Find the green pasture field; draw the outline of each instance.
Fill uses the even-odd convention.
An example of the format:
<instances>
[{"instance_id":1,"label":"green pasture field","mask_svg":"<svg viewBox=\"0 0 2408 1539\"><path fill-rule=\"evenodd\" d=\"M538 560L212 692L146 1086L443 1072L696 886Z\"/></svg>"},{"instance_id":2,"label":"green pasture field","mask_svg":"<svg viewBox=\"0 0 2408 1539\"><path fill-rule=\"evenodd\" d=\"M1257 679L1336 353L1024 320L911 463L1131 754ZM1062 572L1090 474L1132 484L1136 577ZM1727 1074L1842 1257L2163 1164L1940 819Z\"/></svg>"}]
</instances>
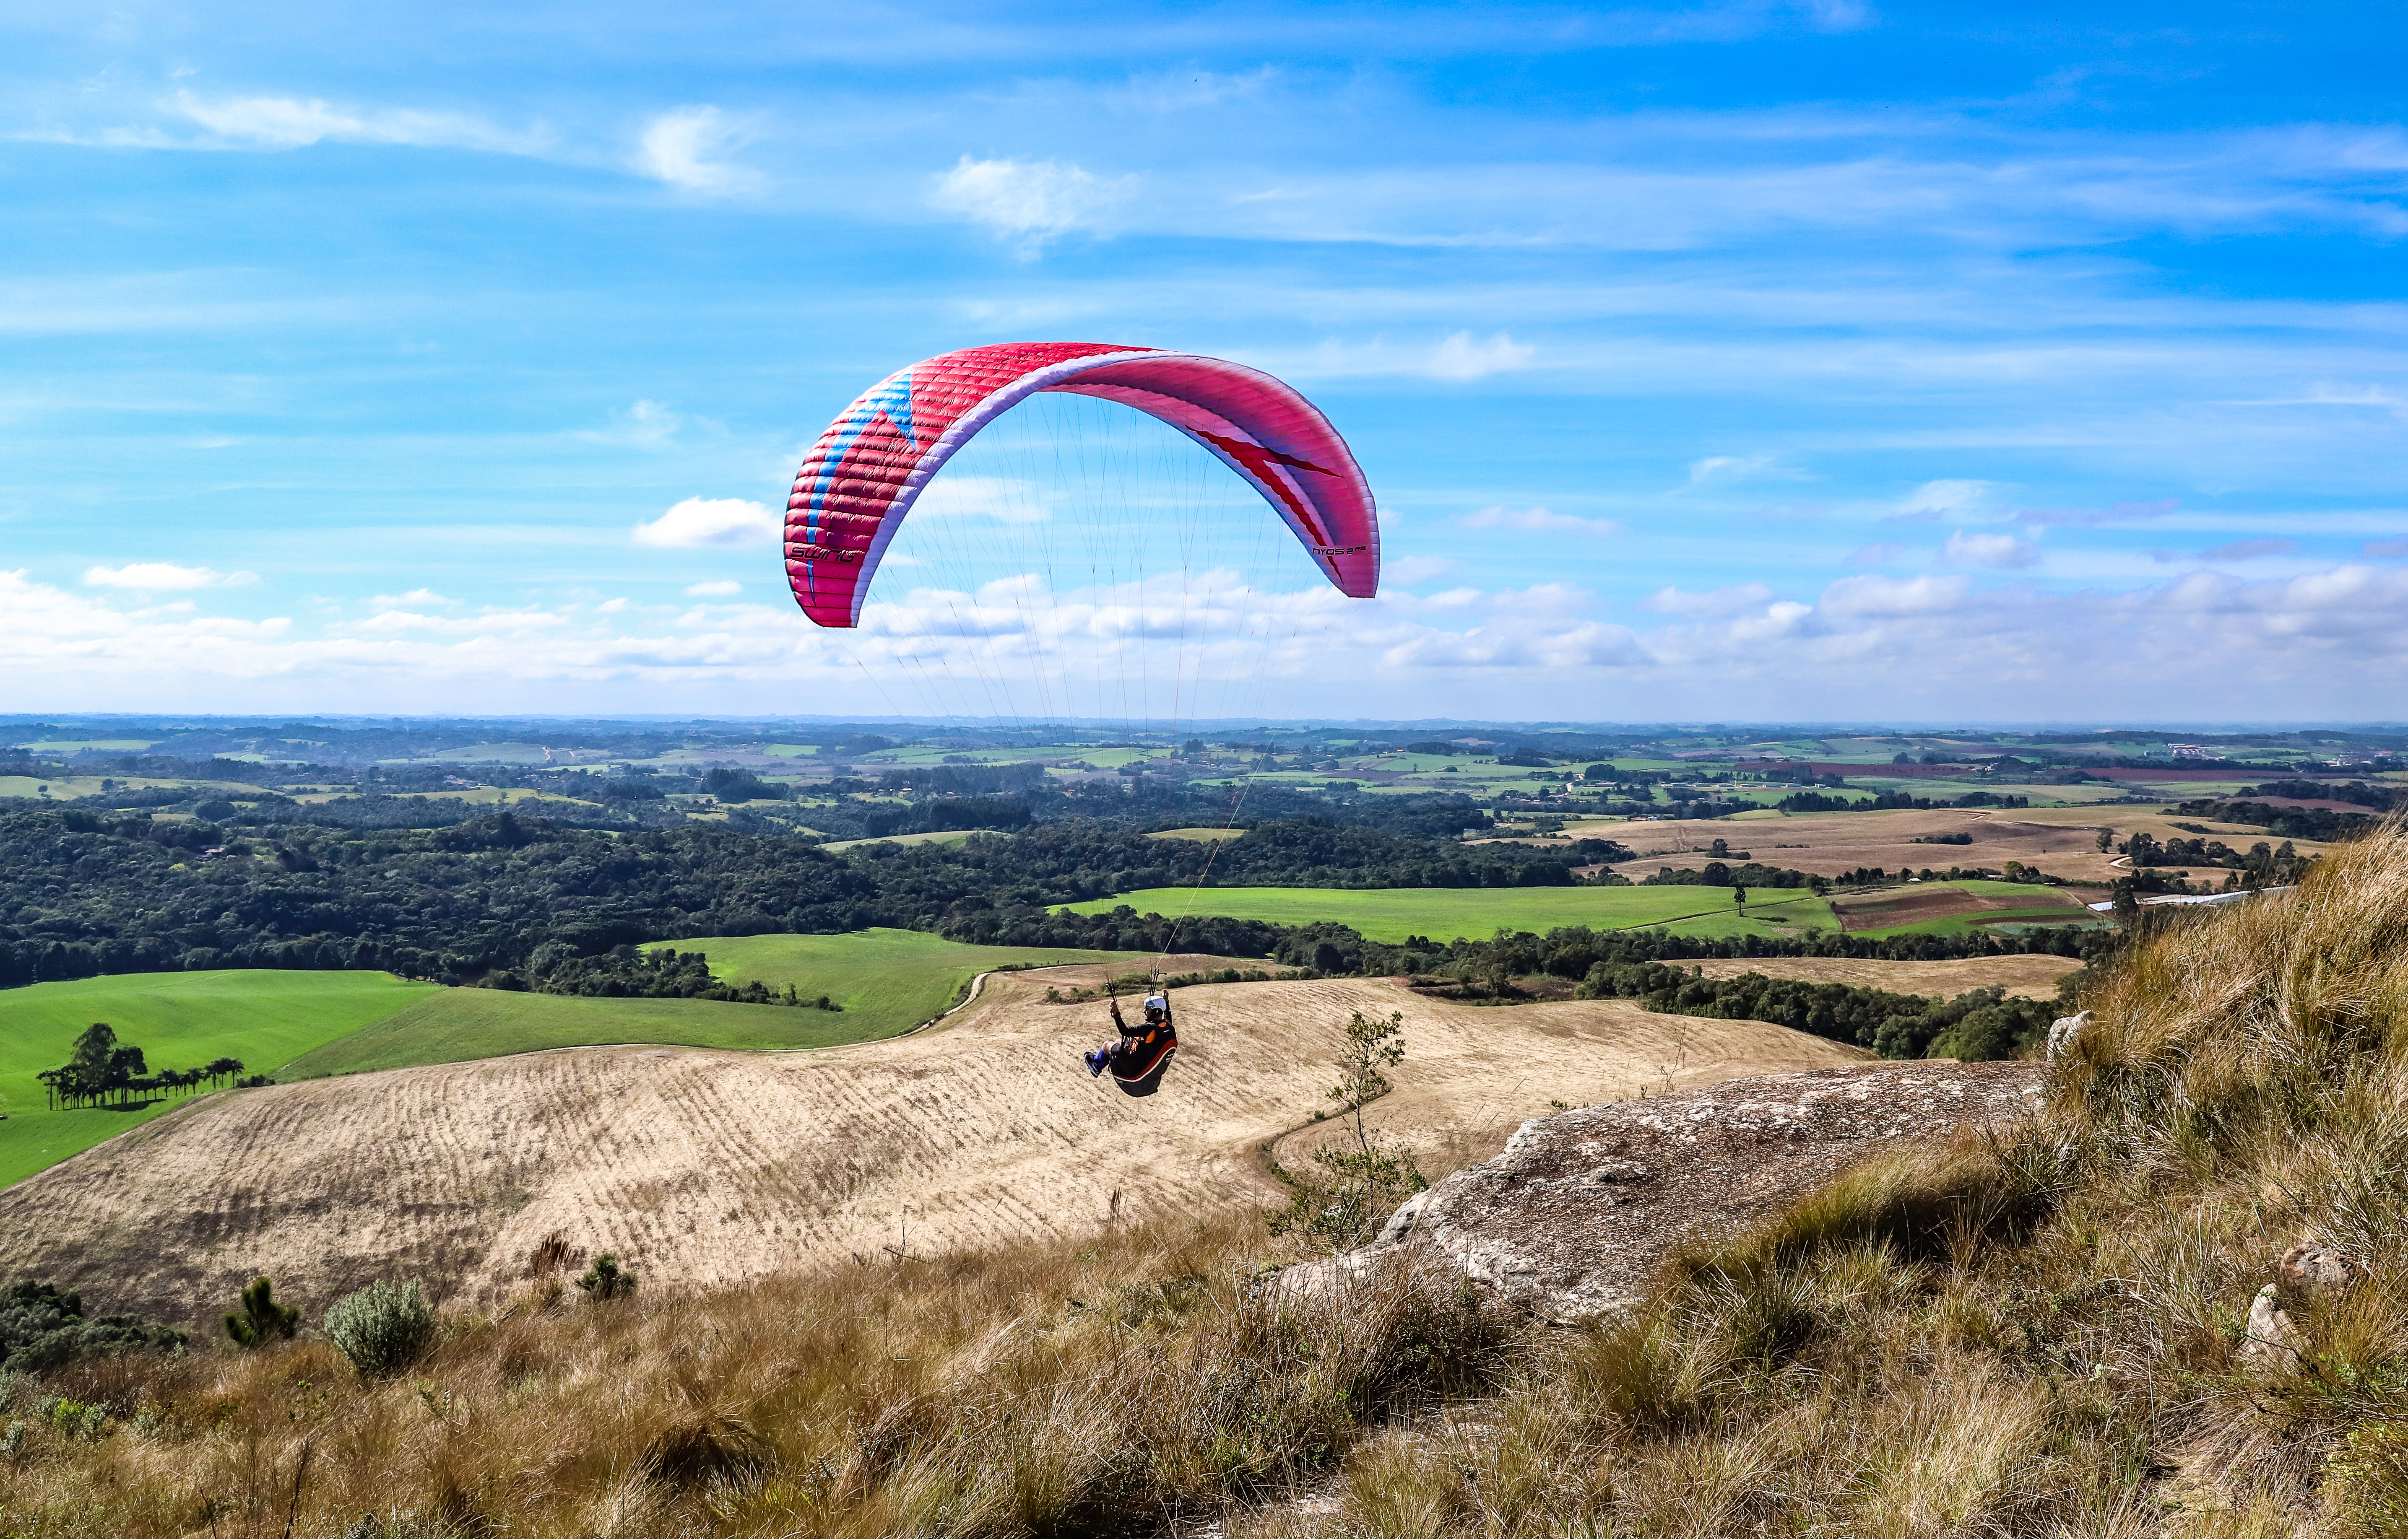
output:
<instances>
[{"instance_id":1,"label":"green pasture field","mask_svg":"<svg viewBox=\"0 0 2408 1539\"><path fill-rule=\"evenodd\" d=\"M0 776L0 797L37 798L39 787L47 786L53 800L99 794L103 776L80 775L63 777ZM133 789L166 788L204 791L231 798L256 797L266 793L260 788L241 783L137 777L108 777L117 788Z\"/></svg>"},{"instance_id":2,"label":"green pasture field","mask_svg":"<svg viewBox=\"0 0 2408 1539\"><path fill-rule=\"evenodd\" d=\"M1145 836L1159 840L1173 839L1208 842L1240 837L1247 831L1237 827L1192 827L1155 832Z\"/></svg>"},{"instance_id":3,"label":"green pasture field","mask_svg":"<svg viewBox=\"0 0 2408 1539\"><path fill-rule=\"evenodd\" d=\"M831 842L819 847L827 851L838 852L876 844L912 845L951 845L962 843L977 833L1002 834L1006 831L967 830L911 834Z\"/></svg>"},{"instance_id":4,"label":"green pasture field","mask_svg":"<svg viewBox=\"0 0 2408 1539\"><path fill-rule=\"evenodd\" d=\"M1876 939L1906 934L1959 935L2000 927L2002 922L2022 925L2082 924L2106 928L2110 921L2091 912L2065 890L2047 886L1983 879L1969 879L1951 882L1927 882L1885 891L1870 899L1875 903L1949 888L1990 897L2030 901L2009 908L1881 928L1847 932L1854 937ZM1842 898L1841 909L1859 906Z\"/></svg>"},{"instance_id":5,"label":"green pasture field","mask_svg":"<svg viewBox=\"0 0 2408 1539\"><path fill-rule=\"evenodd\" d=\"M715 937L658 944L707 954L716 977L793 987L808 998L826 993L841 1011L682 999L607 999L447 988L292 1063L289 1077L308 1077L489 1058L547 1049L622 1044L661 1044L736 1050L781 1050L833 1047L893 1036L947 1009L973 974L1010 963L1044 964L1122 960L1135 953L960 945L918 931L873 930L844 934Z\"/></svg>"},{"instance_id":6,"label":"green pasture field","mask_svg":"<svg viewBox=\"0 0 2408 1539\"><path fill-rule=\"evenodd\" d=\"M546 752L540 745L524 743L508 742L473 745L424 754L410 762L441 762L542 763L546 762Z\"/></svg>"},{"instance_id":7,"label":"green pasture field","mask_svg":"<svg viewBox=\"0 0 2408 1539\"><path fill-rule=\"evenodd\" d=\"M122 1042L143 1047L150 1070L194 1068L224 1055L238 1058L250 1071L281 1076L288 1063L442 990L378 971L222 970L127 975L42 984L0 991L0 1187L7 1186L183 1104L173 1097L130 1112L88 1108L50 1111L44 1088L34 1076L66 1062L75 1039L93 1020L110 1023Z\"/></svg>"},{"instance_id":8,"label":"green pasture field","mask_svg":"<svg viewBox=\"0 0 2408 1539\"><path fill-rule=\"evenodd\" d=\"M504 805L531 801L593 805L596 803L554 792L518 788L479 787L425 791L382 792L399 799L454 799L469 805ZM308 804L321 805L335 800L361 795L357 790L345 790L294 794L294 800Z\"/></svg>"},{"instance_id":9,"label":"green pasture field","mask_svg":"<svg viewBox=\"0 0 2408 1539\"><path fill-rule=\"evenodd\" d=\"M683 940L658 944L707 954L713 976L736 982L758 981L781 989L790 985L807 998L824 993L845 1007L841 1016L776 1007L787 1013L855 1022L846 1040L865 1040L906 1031L943 1010L976 973L1009 965L1047 965L1128 960L1144 954L1073 948L975 946L946 940L925 932L882 928L838 934L774 934Z\"/></svg>"},{"instance_id":10,"label":"green pasture field","mask_svg":"<svg viewBox=\"0 0 2408 1539\"><path fill-rule=\"evenodd\" d=\"M1416 934L1439 941L1491 935L1499 929L1542 933L1557 927L1584 925L1598 929L1665 927L1678 933L1709 936L1799 934L1809 927L1833 931L1838 925L1828 903L1801 890L1754 890L1745 918L1737 915L1729 889L1697 887L1602 887L1359 890L1240 887L1146 889L1066 907L1068 912L1101 913L1126 904L1140 913L1212 915L1295 925L1331 921L1350 925L1368 938L1393 944Z\"/></svg>"}]
</instances>

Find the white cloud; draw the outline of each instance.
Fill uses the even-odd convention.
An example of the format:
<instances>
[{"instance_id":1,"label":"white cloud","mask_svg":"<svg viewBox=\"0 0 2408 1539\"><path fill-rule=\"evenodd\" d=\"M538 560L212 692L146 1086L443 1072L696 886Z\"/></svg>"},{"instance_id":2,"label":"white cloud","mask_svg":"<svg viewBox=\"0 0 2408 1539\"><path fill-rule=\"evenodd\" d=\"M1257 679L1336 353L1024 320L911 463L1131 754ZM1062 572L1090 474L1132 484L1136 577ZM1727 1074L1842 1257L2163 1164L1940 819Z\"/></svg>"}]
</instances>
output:
<instances>
[{"instance_id":1,"label":"white cloud","mask_svg":"<svg viewBox=\"0 0 2408 1539\"><path fill-rule=\"evenodd\" d=\"M823 687L852 708L1005 714L1253 711L1283 689L1292 710L1309 710L1334 677L1354 680L1362 708L1614 720L1713 698L1727 720L1963 714L1967 678L1981 680L1983 712L2000 720L2063 714L2065 678L2082 678L2086 707L2103 717L2170 708L2232 719L2361 714L2408 666L2408 568L2355 564L2273 581L2202 572L2132 591L2052 592L2028 583L1983 590L1971 576L1845 577L1809 603L1764 599L1756 587L1659 603L1670 621L1648 630L1612 623L1593 595L1559 583L1513 591L1346 601L1325 589L1267 592L1225 571L1199 574L1180 606L1139 582L1059 592L1026 576L968 591L893 590L872 601L859 632L820 632L782 604L710 603L678 613L531 606L432 614L404 606L295 634L288 620L243 621L203 614L189 598L155 606L101 591L72 592L0 571L0 672L36 709L104 694L124 709L210 705L315 709L368 697L434 709L466 696L517 709L646 702L683 710L755 708L763 682ZM1161 687L1151 707L1131 692Z\"/></svg>"},{"instance_id":2,"label":"white cloud","mask_svg":"<svg viewBox=\"0 0 2408 1539\"><path fill-rule=\"evenodd\" d=\"M1484 341L1475 341L1469 331L1458 331L1440 342L1420 372L1436 378L1469 381L1493 374L1527 368L1535 355L1535 348L1515 342L1502 331Z\"/></svg>"},{"instance_id":3,"label":"white cloud","mask_svg":"<svg viewBox=\"0 0 2408 1539\"><path fill-rule=\"evenodd\" d=\"M741 592L743 584L731 580L697 582L685 588L683 591L686 596L706 598L718 597L732 597Z\"/></svg>"},{"instance_id":4,"label":"white cloud","mask_svg":"<svg viewBox=\"0 0 2408 1539\"><path fill-rule=\"evenodd\" d=\"M1969 533L1959 529L1952 534L1942 549L1943 559L1955 564L1971 564L2001 569L2026 568L2037 564L2040 559L2038 548L2031 542L2002 534Z\"/></svg>"},{"instance_id":5,"label":"white cloud","mask_svg":"<svg viewBox=\"0 0 2408 1539\"><path fill-rule=\"evenodd\" d=\"M408 109L340 109L322 100L263 96L205 100L188 92L178 93L174 109L222 141L269 150L301 149L326 140L393 145L461 148L520 155L541 154L552 147L553 137L546 129L509 130L471 115Z\"/></svg>"},{"instance_id":6,"label":"white cloud","mask_svg":"<svg viewBox=\"0 0 2408 1539\"><path fill-rule=\"evenodd\" d=\"M1464 516L1458 521L1463 527L1474 529L1499 529L1528 533L1553 533L1600 535L1619 533L1623 526L1615 520L1558 514L1543 506L1517 509L1493 505Z\"/></svg>"},{"instance_id":7,"label":"white cloud","mask_svg":"<svg viewBox=\"0 0 2408 1539\"><path fill-rule=\"evenodd\" d=\"M222 574L207 567L186 566L166 563L136 563L118 567L93 566L84 573L81 580L88 585L155 591L188 590L224 585L243 585L256 580L256 575L249 572Z\"/></svg>"},{"instance_id":8,"label":"white cloud","mask_svg":"<svg viewBox=\"0 0 2408 1539\"><path fill-rule=\"evenodd\" d=\"M767 187L767 178L725 157L752 137L751 124L708 105L682 107L657 114L643 129L633 163L638 172L686 192L710 195L740 195L757 192Z\"/></svg>"},{"instance_id":9,"label":"white cloud","mask_svg":"<svg viewBox=\"0 0 2408 1539\"><path fill-rule=\"evenodd\" d=\"M1711 456L1692 462L1688 468L1688 486L1695 487L1712 481L1749 479L1775 474L1794 479L1798 473L1777 470L1777 456L1769 453L1745 456Z\"/></svg>"},{"instance_id":10,"label":"white cloud","mask_svg":"<svg viewBox=\"0 0 2408 1539\"><path fill-rule=\"evenodd\" d=\"M1744 611L1762 609L1772 602L1773 591L1760 581L1705 592L1688 592L1670 586L1658 591L1642 602L1642 607L1653 612L1693 619L1718 618Z\"/></svg>"},{"instance_id":11,"label":"white cloud","mask_svg":"<svg viewBox=\"0 0 2408 1539\"><path fill-rule=\"evenodd\" d=\"M1414 555L1390 559L1383 556L1383 580L1405 584L1432 580L1453 575L1461 570L1461 563L1451 558L1425 555Z\"/></svg>"},{"instance_id":12,"label":"white cloud","mask_svg":"<svg viewBox=\"0 0 2408 1539\"><path fill-rule=\"evenodd\" d=\"M637 544L665 548L734 547L776 542L782 536L783 519L763 504L741 499L687 498L672 506L657 520L634 525L633 536Z\"/></svg>"},{"instance_id":13,"label":"white cloud","mask_svg":"<svg viewBox=\"0 0 2408 1539\"><path fill-rule=\"evenodd\" d=\"M1025 525L1047 522L1054 517L1056 488L1034 481L1010 477L944 474L930 479L912 506L910 517L912 520L982 518L1005 524Z\"/></svg>"},{"instance_id":14,"label":"white cloud","mask_svg":"<svg viewBox=\"0 0 2408 1539\"><path fill-rule=\"evenodd\" d=\"M1844 564L1855 566L1886 565L1895 563L1906 554L1908 547L1899 542L1874 542L1860 547L1845 558Z\"/></svg>"},{"instance_id":15,"label":"white cloud","mask_svg":"<svg viewBox=\"0 0 2408 1539\"><path fill-rule=\"evenodd\" d=\"M398 595L375 595L371 600L372 607L379 610L400 608L421 608L428 606L449 606L454 602L429 589L419 588Z\"/></svg>"},{"instance_id":16,"label":"white cloud","mask_svg":"<svg viewBox=\"0 0 2408 1539\"><path fill-rule=\"evenodd\" d=\"M666 405L648 399L639 399L624 411L613 411L609 429L581 432L575 436L595 442L620 444L652 451L670 447L686 419Z\"/></svg>"},{"instance_id":17,"label":"white cloud","mask_svg":"<svg viewBox=\"0 0 2408 1539\"><path fill-rule=\"evenodd\" d=\"M1078 231L1102 232L1106 216L1125 198L1132 181L1099 178L1078 165L1053 161L978 160L965 154L954 167L938 178L931 200L937 207L980 224L1016 248L1024 257L1035 257L1048 242Z\"/></svg>"},{"instance_id":18,"label":"white cloud","mask_svg":"<svg viewBox=\"0 0 2408 1539\"><path fill-rule=\"evenodd\" d=\"M1971 587L1968 577L1923 576L1901 580L1870 575L1841 579L1824 590L1821 606L1825 611L1856 620L1951 614L1963 606Z\"/></svg>"},{"instance_id":19,"label":"white cloud","mask_svg":"<svg viewBox=\"0 0 2408 1539\"><path fill-rule=\"evenodd\" d=\"M2363 555L2374 558L2408 558L2408 539L2370 540L2363 545Z\"/></svg>"},{"instance_id":20,"label":"white cloud","mask_svg":"<svg viewBox=\"0 0 2408 1539\"><path fill-rule=\"evenodd\" d=\"M1892 523L1929 522L1951 517L1962 517L1982 511L1987 505L1994 490L1993 483L1969 479L1942 479L1926 482L1899 500L1897 512L1882 521Z\"/></svg>"}]
</instances>

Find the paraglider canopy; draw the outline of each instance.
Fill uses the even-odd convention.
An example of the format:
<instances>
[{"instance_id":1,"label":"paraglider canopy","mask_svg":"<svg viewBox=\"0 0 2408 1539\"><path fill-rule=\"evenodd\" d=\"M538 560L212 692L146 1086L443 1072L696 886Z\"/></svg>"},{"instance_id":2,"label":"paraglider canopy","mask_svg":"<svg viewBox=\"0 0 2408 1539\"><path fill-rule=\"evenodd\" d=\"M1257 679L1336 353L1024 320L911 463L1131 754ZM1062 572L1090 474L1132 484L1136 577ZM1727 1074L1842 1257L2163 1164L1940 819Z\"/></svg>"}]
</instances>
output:
<instances>
[{"instance_id":1,"label":"paraglider canopy","mask_svg":"<svg viewBox=\"0 0 2408 1539\"><path fill-rule=\"evenodd\" d=\"M1367 481L1344 442L1316 407L1283 381L1243 365L1198 355L1102 344L1058 342L1002 344L945 353L911 365L867 391L829 425L805 459L786 507L785 559L792 590L806 614L822 627L855 627L879 562L917 497L955 451L1007 409L1040 391L1087 395L1127 405L1173 425L1249 482L1289 526L1329 582L1350 597L1371 597L1379 585L1379 537L1376 510Z\"/></svg>"}]
</instances>

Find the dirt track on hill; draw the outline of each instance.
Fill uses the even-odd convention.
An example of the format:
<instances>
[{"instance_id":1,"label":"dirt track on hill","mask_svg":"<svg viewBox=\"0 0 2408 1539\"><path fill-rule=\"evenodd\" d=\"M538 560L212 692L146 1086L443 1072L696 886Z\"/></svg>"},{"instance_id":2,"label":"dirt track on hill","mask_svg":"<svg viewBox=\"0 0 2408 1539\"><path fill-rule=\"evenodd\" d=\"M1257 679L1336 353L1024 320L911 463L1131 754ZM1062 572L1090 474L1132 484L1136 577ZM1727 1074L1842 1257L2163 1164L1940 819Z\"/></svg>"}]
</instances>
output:
<instances>
[{"instance_id":1,"label":"dirt track on hill","mask_svg":"<svg viewBox=\"0 0 2408 1539\"><path fill-rule=\"evenodd\" d=\"M529 1250L554 1231L586 1252L612 1251L654 1287L725 1281L908 1246L912 1254L1093 1231L1123 1218L1274 1200L1257 1146L1308 1121L1332 1076L1328 1064L1350 1012L1404 1012L1410 1053L1380 1120L1428 1151L1433 1176L1492 1152L1518 1121L1549 1107L1626 1098L1651 1085L1701 1086L1741 1075L1828 1066L1862 1057L1853 1049L1762 1023L1653 1016L1621 1000L1482 1008L1423 999L1386 980L1348 979L1191 987L1177 993L1183 1046L1160 1095L1138 1101L1087 1076L1076 1055L1110 1033L1100 1006L1043 1004L1045 987L1099 983L1104 969L1074 966L993 976L979 999L940 1028L885 1042L803 1054L630 1047L576 1049L310 1081L208 1097L0 1193L0 1248L11 1273L82 1289L96 1305L208 1323L260 1272L313 1316L340 1293L378 1276L419 1276L451 1304L490 1304L519 1285Z\"/></svg>"}]
</instances>

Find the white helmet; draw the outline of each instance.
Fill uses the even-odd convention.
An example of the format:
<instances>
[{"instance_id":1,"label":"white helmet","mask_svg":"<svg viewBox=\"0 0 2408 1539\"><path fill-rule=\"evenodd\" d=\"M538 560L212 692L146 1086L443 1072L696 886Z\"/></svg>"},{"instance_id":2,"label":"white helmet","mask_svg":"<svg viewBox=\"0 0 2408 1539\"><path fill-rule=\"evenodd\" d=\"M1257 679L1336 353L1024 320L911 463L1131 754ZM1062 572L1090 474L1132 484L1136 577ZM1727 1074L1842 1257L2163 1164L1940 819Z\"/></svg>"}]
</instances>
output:
<instances>
[{"instance_id":1,"label":"white helmet","mask_svg":"<svg viewBox=\"0 0 2408 1539\"><path fill-rule=\"evenodd\" d=\"M1143 1008L1150 1010L1159 1010L1167 1014L1168 1004L1167 993L1155 992L1146 996L1143 1001Z\"/></svg>"}]
</instances>

